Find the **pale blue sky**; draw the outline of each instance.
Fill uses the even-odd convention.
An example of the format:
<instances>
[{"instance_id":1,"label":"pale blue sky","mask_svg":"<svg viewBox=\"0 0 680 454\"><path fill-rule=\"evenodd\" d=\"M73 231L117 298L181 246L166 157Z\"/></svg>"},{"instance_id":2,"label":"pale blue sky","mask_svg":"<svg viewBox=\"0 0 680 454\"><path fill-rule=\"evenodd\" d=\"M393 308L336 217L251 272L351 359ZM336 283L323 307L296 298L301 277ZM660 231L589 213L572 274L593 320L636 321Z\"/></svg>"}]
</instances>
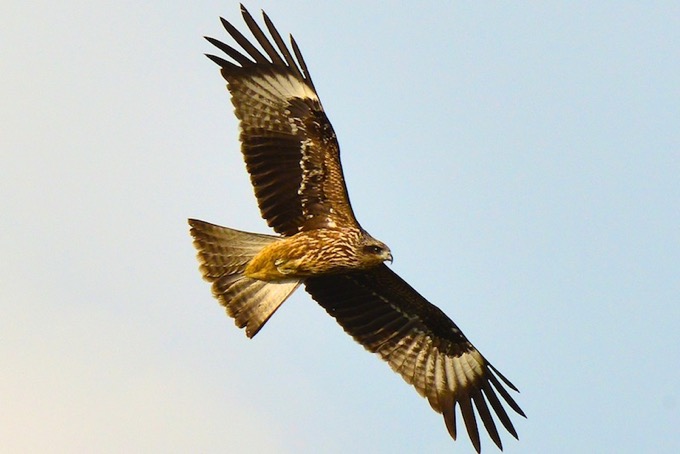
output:
<instances>
[{"instance_id":1,"label":"pale blue sky","mask_svg":"<svg viewBox=\"0 0 680 454\"><path fill-rule=\"evenodd\" d=\"M340 141L352 204L363 226L391 247L396 271L455 320L481 352L521 389L518 399L529 419L515 418L520 441L504 436L505 452L680 453L680 5L676 2L446 2L395 3L248 2L254 15L263 7L283 34L294 33ZM265 232L238 149L236 122L218 68L201 54L213 50L200 36L226 37L217 19L221 14L242 28L237 2L5 1L0 6L0 365L0 450L8 452L122 452L347 453L472 452L468 439L451 442L440 416L380 360L362 350L302 290L286 303L254 340L248 340L211 296L208 283L201 281L185 219L189 216L245 230ZM482 438L483 450L495 452L489 438Z\"/></svg>"}]
</instances>

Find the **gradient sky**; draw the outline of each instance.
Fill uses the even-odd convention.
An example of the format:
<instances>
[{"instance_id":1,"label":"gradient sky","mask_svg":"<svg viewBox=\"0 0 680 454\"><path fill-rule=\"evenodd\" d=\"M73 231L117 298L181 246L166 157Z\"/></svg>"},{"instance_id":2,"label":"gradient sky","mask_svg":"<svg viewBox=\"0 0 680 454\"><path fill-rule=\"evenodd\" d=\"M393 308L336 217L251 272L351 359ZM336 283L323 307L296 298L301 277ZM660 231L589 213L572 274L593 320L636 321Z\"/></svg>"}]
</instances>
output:
<instances>
[{"instance_id":1,"label":"gradient sky","mask_svg":"<svg viewBox=\"0 0 680 454\"><path fill-rule=\"evenodd\" d=\"M260 2L246 4L255 15L263 7L283 34L295 34L341 144L344 168L355 212L366 229L392 247L395 271L452 317L483 354L522 390L517 398L529 419L515 418L521 441L504 436L505 452L680 453L680 4L676 2L419 2ZM233 325L200 277L185 218L193 217L241 229L266 233L238 150L236 121L217 67L201 54L213 50L201 35L226 38L217 18L222 14L243 29L237 2L16 1L0 3L0 325L0 450L4 452L113 452L348 453L472 452L466 436L452 443L440 416L387 366L356 344L302 290L289 300L252 341ZM485 436L483 450L496 451Z\"/></svg>"}]
</instances>

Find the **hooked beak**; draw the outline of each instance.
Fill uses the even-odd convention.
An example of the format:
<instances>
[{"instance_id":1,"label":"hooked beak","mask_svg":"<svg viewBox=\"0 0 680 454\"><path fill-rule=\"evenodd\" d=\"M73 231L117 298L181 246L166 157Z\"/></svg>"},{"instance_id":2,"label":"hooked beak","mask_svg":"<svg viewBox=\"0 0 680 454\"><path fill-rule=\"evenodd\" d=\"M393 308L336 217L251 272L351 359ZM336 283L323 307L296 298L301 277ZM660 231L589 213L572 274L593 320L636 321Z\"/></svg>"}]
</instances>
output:
<instances>
[{"instance_id":1,"label":"hooked beak","mask_svg":"<svg viewBox=\"0 0 680 454\"><path fill-rule=\"evenodd\" d=\"M385 261L389 261L390 264L394 263L393 262L393 257L391 253L392 252L388 252Z\"/></svg>"}]
</instances>

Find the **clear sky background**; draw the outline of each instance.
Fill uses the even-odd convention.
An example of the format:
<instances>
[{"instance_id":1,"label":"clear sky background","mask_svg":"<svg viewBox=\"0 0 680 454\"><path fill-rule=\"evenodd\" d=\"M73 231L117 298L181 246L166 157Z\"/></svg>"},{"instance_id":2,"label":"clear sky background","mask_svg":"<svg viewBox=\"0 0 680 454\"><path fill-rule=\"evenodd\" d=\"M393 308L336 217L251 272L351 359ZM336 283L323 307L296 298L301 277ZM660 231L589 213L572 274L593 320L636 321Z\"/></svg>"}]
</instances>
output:
<instances>
[{"instance_id":1,"label":"clear sky background","mask_svg":"<svg viewBox=\"0 0 680 454\"><path fill-rule=\"evenodd\" d=\"M352 203L363 227L392 247L395 270L454 319L481 352L522 390L516 397L529 419L515 418L520 441L504 436L506 452L680 453L680 15L679 2L412 2L258 2L247 3L254 15L263 7L283 34L295 34L339 138ZM218 68L201 54L213 51L202 35L226 38L217 18L221 14L243 28L237 2L14 1L0 3L0 452L115 452L348 453L472 452L467 436L453 444L439 415L386 365L357 344L302 290L289 300L252 341L233 325L200 277L186 222L189 216L245 230L269 232L259 214L238 148L237 124ZM483 450L496 451L485 436Z\"/></svg>"}]
</instances>

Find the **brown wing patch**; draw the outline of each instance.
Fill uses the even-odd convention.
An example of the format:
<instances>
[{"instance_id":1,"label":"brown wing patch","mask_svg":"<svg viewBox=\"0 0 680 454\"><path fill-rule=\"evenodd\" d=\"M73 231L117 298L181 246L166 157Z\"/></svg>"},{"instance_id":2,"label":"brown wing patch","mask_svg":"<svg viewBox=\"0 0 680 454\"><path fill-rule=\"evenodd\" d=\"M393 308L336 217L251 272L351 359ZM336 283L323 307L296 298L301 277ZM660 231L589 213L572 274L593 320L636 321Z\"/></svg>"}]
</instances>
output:
<instances>
[{"instance_id":1,"label":"brown wing patch","mask_svg":"<svg viewBox=\"0 0 680 454\"><path fill-rule=\"evenodd\" d=\"M305 63L295 43L291 38L295 60L266 14L265 22L274 42L271 42L249 13L242 8L243 17L258 44L263 48L263 54L229 22L222 20L226 30L243 51L238 50L215 39L207 38L210 42L227 54L234 62L212 55L207 56L221 66L221 72L227 83L241 128L242 150L262 215L276 232L290 236L300 231L340 225L358 226L352 212L342 174L337 139L315 91Z\"/></svg>"},{"instance_id":2,"label":"brown wing patch","mask_svg":"<svg viewBox=\"0 0 680 454\"><path fill-rule=\"evenodd\" d=\"M348 334L370 351L376 353L421 394L426 397L434 410L443 414L447 428L454 440L457 436L455 407L459 405L465 426L475 449L479 452L481 445L474 408L493 442L502 450L502 444L489 405L501 423L511 435L517 438L517 433L498 395L518 414L525 415L505 388L518 390L488 362L444 313L426 300L387 267L383 265L373 270L339 275L309 278L306 282L306 288L313 298L334 317Z\"/></svg>"}]
</instances>

